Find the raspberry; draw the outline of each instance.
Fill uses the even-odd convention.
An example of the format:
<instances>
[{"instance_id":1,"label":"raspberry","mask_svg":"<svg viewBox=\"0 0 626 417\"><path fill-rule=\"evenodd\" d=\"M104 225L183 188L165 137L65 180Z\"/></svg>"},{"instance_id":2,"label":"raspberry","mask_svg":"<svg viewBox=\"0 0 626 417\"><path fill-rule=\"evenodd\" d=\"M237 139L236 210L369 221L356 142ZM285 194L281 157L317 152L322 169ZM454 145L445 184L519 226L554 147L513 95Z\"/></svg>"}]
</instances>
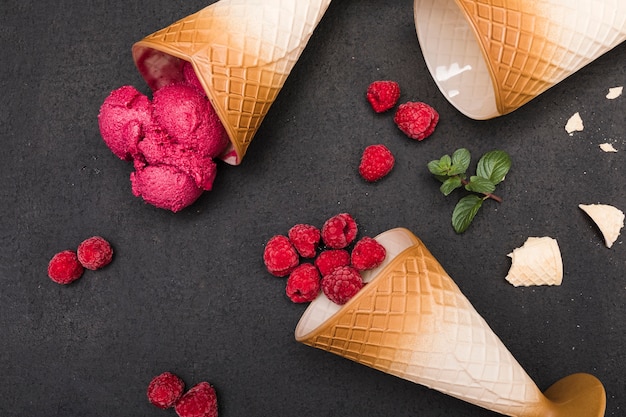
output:
<instances>
[{"instance_id":1,"label":"raspberry","mask_svg":"<svg viewBox=\"0 0 626 417\"><path fill-rule=\"evenodd\" d=\"M386 249L377 241L370 237L362 237L355 245L351 253L351 263L354 268L360 271L376 268L383 262L386 256Z\"/></svg>"},{"instance_id":2,"label":"raspberry","mask_svg":"<svg viewBox=\"0 0 626 417\"><path fill-rule=\"evenodd\" d=\"M84 268L79 261L75 252L70 250L65 250L54 255L49 262L47 271L50 279L59 284L68 284L80 278L84 271Z\"/></svg>"},{"instance_id":3,"label":"raspberry","mask_svg":"<svg viewBox=\"0 0 626 417\"><path fill-rule=\"evenodd\" d=\"M179 417L217 417L218 413L216 392L213 387L207 382L201 382L193 387L177 400L175 406L175 410Z\"/></svg>"},{"instance_id":4,"label":"raspberry","mask_svg":"<svg viewBox=\"0 0 626 417\"><path fill-rule=\"evenodd\" d=\"M366 95L367 99L376 113L382 113L392 108L396 103L400 96L400 89L398 83L391 81L375 81L369 85Z\"/></svg>"},{"instance_id":5,"label":"raspberry","mask_svg":"<svg viewBox=\"0 0 626 417\"><path fill-rule=\"evenodd\" d=\"M318 257L315 259L314 263L320 272L322 277L327 275L331 273L335 268L342 266L350 266L350 254L347 250L341 249L336 249L334 250L326 250L320 253Z\"/></svg>"},{"instance_id":6,"label":"raspberry","mask_svg":"<svg viewBox=\"0 0 626 417\"><path fill-rule=\"evenodd\" d=\"M318 270L313 264L307 263L303 263L294 269L289 276L286 287L286 294L294 303L303 303L313 301L317 296L320 290L321 285L320 278L320 274Z\"/></svg>"},{"instance_id":7,"label":"raspberry","mask_svg":"<svg viewBox=\"0 0 626 417\"><path fill-rule=\"evenodd\" d=\"M332 272L324 277L321 282L323 293L332 301L337 304L342 305L352 298L363 286L364 284L360 274L354 267L347 266L337 268Z\"/></svg>"},{"instance_id":8,"label":"raspberry","mask_svg":"<svg viewBox=\"0 0 626 417\"><path fill-rule=\"evenodd\" d=\"M399 129L403 131L406 135L413 139L421 141L433 133L439 119L439 114L430 106L421 102L408 102L400 105L394 117L394 121L397 125Z\"/></svg>"},{"instance_id":9,"label":"raspberry","mask_svg":"<svg viewBox=\"0 0 626 417\"><path fill-rule=\"evenodd\" d=\"M113 255L113 251L108 241L98 235L85 240L78 246L77 253L78 260L82 264L84 268L91 270L96 270L102 268L110 263Z\"/></svg>"},{"instance_id":10,"label":"raspberry","mask_svg":"<svg viewBox=\"0 0 626 417\"><path fill-rule=\"evenodd\" d=\"M346 213L341 213L327 220L324 224L321 232L324 243L329 247L335 249L342 249L348 246L355 238L357 234L357 227L356 223L350 214Z\"/></svg>"},{"instance_id":11,"label":"raspberry","mask_svg":"<svg viewBox=\"0 0 626 417\"><path fill-rule=\"evenodd\" d=\"M282 235L276 235L268 241L265 248L263 257L266 268L273 275L280 277L286 276L299 264L299 258L295 248L294 248L287 237Z\"/></svg>"},{"instance_id":12,"label":"raspberry","mask_svg":"<svg viewBox=\"0 0 626 417\"><path fill-rule=\"evenodd\" d=\"M307 224L298 224L289 229L288 236L290 241L302 257L307 258L311 258L315 257L317 248L321 238L321 234L318 228Z\"/></svg>"},{"instance_id":13,"label":"raspberry","mask_svg":"<svg viewBox=\"0 0 626 417\"><path fill-rule=\"evenodd\" d=\"M184 390L184 383L181 378L170 372L165 372L153 378L148 386L147 393L148 400L154 405L162 409L171 408L182 395Z\"/></svg>"},{"instance_id":14,"label":"raspberry","mask_svg":"<svg viewBox=\"0 0 626 417\"><path fill-rule=\"evenodd\" d=\"M388 174L392 169L395 162L395 158L389 149L385 146L381 144L367 146L363 153L359 167L359 173L367 182L374 182L379 180Z\"/></svg>"}]
</instances>

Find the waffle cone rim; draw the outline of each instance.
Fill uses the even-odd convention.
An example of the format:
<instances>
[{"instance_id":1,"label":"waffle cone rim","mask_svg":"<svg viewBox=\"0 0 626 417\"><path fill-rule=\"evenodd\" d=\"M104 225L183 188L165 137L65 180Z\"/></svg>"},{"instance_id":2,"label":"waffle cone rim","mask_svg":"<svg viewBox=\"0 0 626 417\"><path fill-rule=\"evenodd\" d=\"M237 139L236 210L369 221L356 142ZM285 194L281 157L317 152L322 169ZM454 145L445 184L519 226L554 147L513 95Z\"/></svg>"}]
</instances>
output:
<instances>
[{"instance_id":1,"label":"waffle cone rim","mask_svg":"<svg viewBox=\"0 0 626 417\"><path fill-rule=\"evenodd\" d=\"M376 290L376 286L377 282L383 279L397 266L397 264L402 262L408 253L418 247L422 246L426 254L432 256L422 241L409 230L407 228L397 227L386 231L376 236L375 239L385 234L399 232L405 233L412 243L412 244L403 250L390 260L387 265L377 272L374 278L369 282L353 297L337 311L312 330L307 333L299 334L299 330L303 319L306 314L306 309L295 329L295 337L296 341L308 344L313 341L320 335L324 333L335 324L337 317L341 315L344 311L352 308L352 305L359 303L360 299L366 296L371 292ZM307 309L311 308L311 304Z\"/></svg>"},{"instance_id":2,"label":"waffle cone rim","mask_svg":"<svg viewBox=\"0 0 626 417\"><path fill-rule=\"evenodd\" d=\"M218 100L215 99L215 94L210 86L210 83L205 80L205 77L212 77L200 70L193 57L178 48L173 47L172 43L162 42L158 42L151 39L154 33L133 44L132 49L133 59L137 68L140 59L146 49L155 51L169 55L176 58L190 63L209 100L228 135L231 144L236 153L238 164L242 161L248 147L242 144L240 139L229 122L227 112ZM176 22L166 27L166 29L177 23ZM143 73L140 69L140 74L145 78ZM259 126L255 126L255 131L257 130Z\"/></svg>"},{"instance_id":3,"label":"waffle cone rim","mask_svg":"<svg viewBox=\"0 0 626 417\"><path fill-rule=\"evenodd\" d=\"M483 34L479 30L476 23L472 18L475 14L470 13L468 9L464 6L461 0L454 0L457 5L461 10L463 15L474 35L476 42L478 45L490 76L490 80L494 90L494 95L496 103L496 107L499 115L504 115L514 110L515 109L506 109L503 103L502 94L502 90L497 80L498 80L497 73L494 67L492 60L490 59L486 44L482 39Z\"/></svg>"}]
</instances>

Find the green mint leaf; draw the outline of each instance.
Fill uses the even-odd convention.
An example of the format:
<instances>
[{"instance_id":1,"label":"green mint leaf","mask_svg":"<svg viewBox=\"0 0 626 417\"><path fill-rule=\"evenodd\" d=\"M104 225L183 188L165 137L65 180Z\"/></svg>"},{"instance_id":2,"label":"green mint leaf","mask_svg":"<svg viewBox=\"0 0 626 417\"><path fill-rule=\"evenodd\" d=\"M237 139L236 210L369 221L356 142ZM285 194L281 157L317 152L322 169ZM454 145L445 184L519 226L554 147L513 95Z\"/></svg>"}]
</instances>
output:
<instances>
[{"instance_id":1,"label":"green mint leaf","mask_svg":"<svg viewBox=\"0 0 626 417\"><path fill-rule=\"evenodd\" d=\"M476 195L469 195L462 198L456 205L452 215L452 224L455 231L459 234L465 232L470 225L481 206L483 202L482 198Z\"/></svg>"},{"instance_id":2,"label":"green mint leaf","mask_svg":"<svg viewBox=\"0 0 626 417\"><path fill-rule=\"evenodd\" d=\"M471 159L471 155L469 151L465 148L461 148L456 150L453 154L451 159L452 165L450 170L449 175L455 175L464 174L467 170L470 164Z\"/></svg>"},{"instance_id":3,"label":"green mint leaf","mask_svg":"<svg viewBox=\"0 0 626 417\"><path fill-rule=\"evenodd\" d=\"M465 187L468 191L472 191L478 193L489 194L495 191L496 186L491 180L478 176L471 176L469 183L467 183Z\"/></svg>"},{"instance_id":4,"label":"green mint leaf","mask_svg":"<svg viewBox=\"0 0 626 417\"><path fill-rule=\"evenodd\" d=\"M436 176L443 176L447 177L448 170L447 167L442 166L440 160L433 160L428 163L428 168L431 173Z\"/></svg>"},{"instance_id":5,"label":"green mint leaf","mask_svg":"<svg viewBox=\"0 0 626 417\"><path fill-rule=\"evenodd\" d=\"M496 185L503 181L511 166L511 160L509 156L506 152L498 150L488 152L482 156L477 165L477 176L488 179L495 185Z\"/></svg>"},{"instance_id":6,"label":"green mint leaf","mask_svg":"<svg viewBox=\"0 0 626 417\"><path fill-rule=\"evenodd\" d=\"M447 196L453 191L458 188L462 186L462 182L460 177L456 176L449 178L443 182L443 183L440 187L440 191L446 196Z\"/></svg>"}]
</instances>

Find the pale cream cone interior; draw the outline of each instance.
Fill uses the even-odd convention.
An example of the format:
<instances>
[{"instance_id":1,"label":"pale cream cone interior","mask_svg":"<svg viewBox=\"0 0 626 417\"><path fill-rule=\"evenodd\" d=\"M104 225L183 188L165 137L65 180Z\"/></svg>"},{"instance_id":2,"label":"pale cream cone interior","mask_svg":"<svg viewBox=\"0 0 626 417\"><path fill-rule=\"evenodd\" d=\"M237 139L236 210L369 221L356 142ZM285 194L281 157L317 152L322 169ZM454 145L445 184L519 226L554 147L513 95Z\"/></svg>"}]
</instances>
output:
<instances>
[{"instance_id":1,"label":"pale cream cone interior","mask_svg":"<svg viewBox=\"0 0 626 417\"><path fill-rule=\"evenodd\" d=\"M510 113L619 44L626 39L626 3L622 0L524 0L415 0L414 7L416 30L426 63L436 83L446 98L462 113L474 119L487 119Z\"/></svg>"},{"instance_id":2,"label":"pale cream cone interior","mask_svg":"<svg viewBox=\"0 0 626 417\"><path fill-rule=\"evenodd\" d=\"M260 125L306 45L312 33L324 14L331 0L220 0L194 14L186 17L134 44L132 51L137 68L153 89L174 81L182 81L182 61L190 61L212 104L229 134L232 146L223 156L224 161L235 165L240 163Z\"/></svg>"}]
</instances>

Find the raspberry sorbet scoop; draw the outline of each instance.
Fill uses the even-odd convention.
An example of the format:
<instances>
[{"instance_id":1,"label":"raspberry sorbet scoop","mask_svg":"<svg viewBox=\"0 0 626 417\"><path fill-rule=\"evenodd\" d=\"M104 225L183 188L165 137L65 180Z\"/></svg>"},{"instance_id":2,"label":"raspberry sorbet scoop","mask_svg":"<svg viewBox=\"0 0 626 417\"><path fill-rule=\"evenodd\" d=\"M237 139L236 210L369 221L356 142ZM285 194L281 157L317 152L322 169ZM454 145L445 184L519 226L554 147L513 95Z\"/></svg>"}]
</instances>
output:
<instances>
[{"instance_id":1,"label":"raspberry sorbet scoop","mask_svg":"<svg viewBox=\"0 0 626 417\"><path fill-rule=\"evenodd\" d=\"M128 161L132 160L135 146L142 138L144 125L150 124L152 108L149 98L131 86L123 86L111 92L102 104L98 117L99 128L102 138L112 152L121 159Z\"/></svg>"},{"instance_id":2,"label":"raspberry sorbet scoop","mask_svg":"<svg viewBox=\"0 0 626 417\"><path fill-rule=\"evenodd\" d=\"M141 197L147 202L158 208L170 210L173 212L177 212L190 205L198 199L202 193L202 189L198 187L194 181L189 175L170 165L150 165L143 168L139 167L131 175L132 191L135 196Z\"/></svg>"}]
</instances>

